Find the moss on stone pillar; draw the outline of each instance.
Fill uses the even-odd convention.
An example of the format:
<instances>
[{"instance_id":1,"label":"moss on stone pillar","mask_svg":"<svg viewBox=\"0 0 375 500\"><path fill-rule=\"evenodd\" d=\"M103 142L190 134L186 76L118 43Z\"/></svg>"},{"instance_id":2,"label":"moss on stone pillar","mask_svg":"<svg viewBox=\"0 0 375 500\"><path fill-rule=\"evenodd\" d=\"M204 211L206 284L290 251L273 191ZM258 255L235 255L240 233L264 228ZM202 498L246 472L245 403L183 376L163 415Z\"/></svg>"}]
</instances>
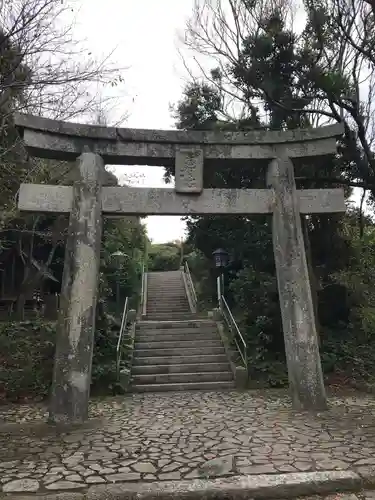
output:
<instances>
[{"instance_id":1,"label":"moss on stone pillar","mask_svg":"<svg viewBox=\"0 0 375 500\"><path fill-rule=\"evenodd\" d=\"M83 153L78 159L78 177L73 187L73 204L70 216L66 248L60 307L57 330L55 361L49 417L51 422L82 422L88 418L88 408L91 378L91 372L95 327L95 317L98 287L102 226L101 193L104 165L100 156L92 153Z\"/></svg>"}]
</instances>

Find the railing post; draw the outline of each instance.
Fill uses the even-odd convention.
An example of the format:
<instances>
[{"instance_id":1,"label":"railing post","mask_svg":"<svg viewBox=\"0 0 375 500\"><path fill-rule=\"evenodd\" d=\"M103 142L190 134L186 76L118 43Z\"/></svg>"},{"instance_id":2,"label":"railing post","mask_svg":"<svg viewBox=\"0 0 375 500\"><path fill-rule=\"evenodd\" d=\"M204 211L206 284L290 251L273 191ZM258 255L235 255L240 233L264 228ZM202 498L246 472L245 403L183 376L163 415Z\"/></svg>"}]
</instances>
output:
<instances>
[{"instance_id":1,"label":"railing post","mask_svg":"<svg viewBox=\"0 0 375 500\"><path fill-rule=\"evenodd\" d=\"M121 347L123 334L125 329L126 329L127 319L128 307L129 299L130 298L126 297L122 318L117 346L116 351L116 366L117 378L119 378L120 367L121 359Z\"/></svg>"},{"instance_id":2,"label":"railing post","mask_svg":"<svg viewBox=\"0 0 375 500\"><path fill-rule=\"evenodd\" d=\"M221 298L222 294L221 287L221 278L220 274L217 278L217 291L218 305L220 309L221 311L222 309L222 303Z\"/></svg>"},{"instance_id":3,"label":"railing post","mask_svg":"<svg viewBox=\"0 0 375 500\"><path fill-rule=\"evenodd\" d=\"M148 292L147 287L148 289L148 275L147 271L144 271L143 276L143 297L142 306L141 317L143 317L147 315L147 296Z\"/></svg>"}]
</instances>

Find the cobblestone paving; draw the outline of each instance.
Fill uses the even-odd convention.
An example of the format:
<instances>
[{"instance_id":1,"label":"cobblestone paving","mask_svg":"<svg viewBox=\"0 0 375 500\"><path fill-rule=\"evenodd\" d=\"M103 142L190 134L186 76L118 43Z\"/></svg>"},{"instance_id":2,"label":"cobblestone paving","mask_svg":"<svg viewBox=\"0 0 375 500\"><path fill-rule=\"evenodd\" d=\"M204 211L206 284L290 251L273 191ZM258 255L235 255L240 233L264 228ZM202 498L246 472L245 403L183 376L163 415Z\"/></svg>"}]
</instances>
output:
<instances>
[{"instance_id":1,"label":"cobblestone paving","mask_svg":"<svg viewBox=\"0 0 375 500\"><path fill-rule=\"evenodd\" d=\"M38 492L56 490L80 490L94 484L134 481L146 481L217 477L242 474L267 474L324 470L365 470L375 466L375 398L371 396L350 393L345 396L331 396L329 411L316 414L296 413L291 410L289 400L285 392L263 392L181 393L134 395L94 401L91 406L91 416L102 419L96 427L63 432L53 430L33 432L34 422L45 418L44 405L0 407L0 429L0 492ZM9 422L21 422L15 429L7 430Z\"/></svg>"},{"instance_id":2,"label":"cobblestone paving","mask_svg":"<svg viewBox=\"0 0 375 500\"><path fill-rule=\"evenodd\" d=\"M325 496L310 496L297 498L296 500L375 500L375 491L369 490L365 490L359 493L339 493L331 495Z\"/></svg>"}]
</instances>

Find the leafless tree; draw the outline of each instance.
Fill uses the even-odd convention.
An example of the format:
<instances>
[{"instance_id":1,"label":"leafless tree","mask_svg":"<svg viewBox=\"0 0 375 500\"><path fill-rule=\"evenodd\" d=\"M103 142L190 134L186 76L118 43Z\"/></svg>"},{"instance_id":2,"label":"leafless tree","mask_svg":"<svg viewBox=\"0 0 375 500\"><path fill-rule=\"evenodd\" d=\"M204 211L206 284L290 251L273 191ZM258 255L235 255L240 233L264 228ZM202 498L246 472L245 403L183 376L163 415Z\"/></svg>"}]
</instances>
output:
<instances>
[{"instance_id":1,"label":"leafless tree","mask_svg":"<svg viewBox=\"0 0 375 500\"><path fill-rule=\"evenodd\" d=\"M74 19L71 14L71 7L60 0L0 0L0 52L8 57L5 71L0 67L1 83L0 92L0 104L12 97L12 110L19 109L56 118L71 119L93 106L96 100L96 91L101 85L114 84L122 79L121 68L116 68L111 61L111 54L99 61L95 59L83 40L74 39ZM14 99L15 92L23 98Z\"/></svg>"},{"instance_id":2,"label":"leafless tree","mask_svg":"<svg viewBox=\"0 0 375 500\"><path fill-rule=\"evenodd\" d=\"M183 56L185 68L192 79L202 78L218 89L223 95L223 115L228 119L235 119L240 117L257 102L250 102L239 92L229 68L238 64L243 44L250 33L255 34L260 31L263 20L270 11L277 9L285 16L286 23L293 24L296 12L293 0L195 0L192 15L187 23L183 39L184 46L189 51ZM187 61L190 57L194 62L193 67ZM219 73L221 78L216 78Z\"/></svg>"},{"instance_id":3,"label":"leafless tree","mask_svg":"<svg viewBox=\"0 0 375 500\"><path fill-rule=\"evenodd\" d=\"M112 53L100 60L93 56L85 41L75 38L74 15L70 4L59 0L0 0L0 158L2 167L0 173L0 229L4 228L17 214L15 206L15 196L20 182L59 182L56 173L60 174L65 171L58 166L56 171L49 161L27 158L13 126L12 116L15 111L31 113L57 119L73 120L77 119L86 120L95 114L99 104L102 109L111 106L116 99L116 95L112 92L113 98L104 97L103 89L107 86L116 86L122 83L124 68L117 68L112 60Z\"/></svg>"}]
</instances>

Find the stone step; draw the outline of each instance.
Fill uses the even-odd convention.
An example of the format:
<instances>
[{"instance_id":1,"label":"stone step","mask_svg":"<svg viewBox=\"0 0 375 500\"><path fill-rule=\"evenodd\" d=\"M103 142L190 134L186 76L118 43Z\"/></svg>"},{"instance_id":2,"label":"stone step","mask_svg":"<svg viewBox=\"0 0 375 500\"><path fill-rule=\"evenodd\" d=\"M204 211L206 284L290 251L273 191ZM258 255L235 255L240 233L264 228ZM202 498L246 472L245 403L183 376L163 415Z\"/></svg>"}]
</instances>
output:
<instances>
[{"instance_id":1,"label":"stone step","mask_svg":"<svg viewBox=\"0 0 375 500\"><path fill-rule=\"evenodd\" d=\"M163 315L168 318L171 314L174 319L177 315L182 316L186 316L186 314L191 314L191 311L187 309L175 309L177 310L165 309L160 308L158 309L151 309L147 308L146 315L149 316L158 315L156 316L161 316Z\"/></svg>"},{"instance_id":2,"label":"stone step","mask_svg":"<svg viewBox=\"0 0 375 500\"><path fill-rule=\"evenodd\" d=\"M155 280L160 279L158 280L171 281L181 279L182 275L181 271L178 271L173 274L168 273L170 272L165 272L161 271L160 273L148 273L148 277L151 279Z\"/></svg>"},{"instance_id":3,"label":"stone step","mask_svg":"<svg viewBox=\"0 0 375 500\"><path fill-rule=\"evenodd\" d=\"M164 341L157 340L152 342L143 342L136 339L135 347L135 351L147 350L156 349L179 349L183 352L185 352L185 349L194 348L200 349L201 348L218 348L223 346L219 338L212 340L191 340L186 338L182 340Z\"/></svg>"},{"instance_id":4,"label":"stone step","mask_svg":"<svg viewBox=\"0 0 375 500\"><path fill-rule=\"evenodd\" d=\"M162 280L160 279L156 280L156 279L152 280L148 280L148 289L157 287L158 286L162 286L167 289L173 288L184 287L184 282L181 277L181 279L171 280Z\"/></svg>"},{"instance_id":5,"label":"stone step","mask_svg":"<svg viewBox=\"0 0 375 500\"><path fill-rule=\"evenodd\" d=\"M166 286L162 284L158 284L158 285L149 286L147 287L147 291L148 295L155 296L154 294L159 294L162 296L170 296L174 293L175 293L179 296L184 296L182 295L186 294L186 290L184 284L183 284L176 286Z\"/></svg>"},{"instance_id":6,"label":"stone step","mask_svg":"<svg viewBox=\"0 0 375 500\"><path fill-rule=\"evenodd\" d=\"M190 314L184 313L165 313L161 314L153 313L150 314L147 312L145 319L157 321L156 320L164 321L173 320L186 320L189 315ZM191 315L191 319L195 318L193 317L195 316Z\"/></svg>"},{"instance_id":7,"label":"stone step","mask_svg":"<svg viewBox=\"0 0 375 500\"><path fill-rule=\"evenodd\" d=\"M172 290L176 290L176 291L181 293L186 290L185 285L183 281L182 281L178 283L162 283L164 282L152 283L148 282L147 291L154 291L152 292L158 291L162 292L166 294L170 293Z\"/></svg>"},{"instance_id":8,"label":"stone step","mask_svg":"<svg viewBox=\"0 0 375 500\"><path fill-rule=\"evenodd\" d=\"M174 274L164 273L166 272L161 272L156 274L152 273L148 273L148 278L152 280L159 280L168 281L166 282L180 280L182 279L182 273L179 271Z\"/></svg>"},{"instance_id":9,"label":"stone step","mask_svg":"<svg viewBox=\"0 0 375 500\"><path fill-rule=\"evenodd\" d=\"M147 291L150 291L161 290L165 292L169 292L171 290L185 290L185 285L183 281L181 280L182 281L172 283L170 282L164 282L160 281L156 282L152 282L148 281Z\"/></svg>"},{"instance_id":10,"label":"stone step","mask_svg":"<svg viewBox=\"0 0 375 500\"><path fill-rule=\"evenodd\" d=\"M165 297L159 297L156 299L148 299L147 304L148 305L156 305L161 304L165 305L170 304L174 306L179 306L177 305L184 304L182 305L188 304L188 301L186 295L185 297L177 298L174 296L169 297L171 298Z\"/></svg>"},{"instance_id":11,"label":"stone step","mask_svg":"<svg viewBox=\"0 0 375 500\"><path fill-rule=\"evenodd\" d=\"M212 341L221 340L217 332L196 332L194 328L193 330L186 329L181 332L179 331L172 331L175 333L169 333L168 330L153 330L147 331L137 332L135 338L136 342L171 342L182 342L187 340L192 341Z\"/></svg>"},{"instance_id":12,"label":"stone step","mask_svg":"<svg viewBox=\"0 0 375 500\"><path fill-rule=\"evenodd\" d=\"M183 329L195 329L198 331L204 331L201 329L213 329L215 332L217 327L215 323L210 320L188 319L189 320L171 321L160 321L144 320L137 322L136 328L138 332L146 329L161 330L168 330L168 332L175 331Z\"/></svg>"},{"instance_id":13,"label":"stone step","mask_svg":"<svg viewBox=\"0 0 375 500\"><path fill-rule=\"evenodd\" d=\"M155 315L159 317L164 316L164 318L167 318L171 316L171 317L176 319L177 315L182 317L190 314L192 313L188 310L179 309L181 310L173 310L171 313L171 310L163 309L151 309L147 308L147 312L146 313L147 317L150 317Z\"/></svg>"},{"instance_id":14,"label":"stone step","mask_svg":"<svg viewBox=\"0 0 375 500\"><path fill-rule=\"evenodd\" d=\"M159 286L163 286L163 288L184 287L184 282L182 278L178 278L180 279L169 280L157 279L148 280L148 288L153 287Z\"/></svg>"},{"instance_id":15,"label":"stone step","mask_svg":"<svg viewBox=\"0 0 375 500\"><path fill-rule=\"evenodd\" d=\"M174 291L180 295L181 295L186 291L185 286L183 282L181 282L181 283L173 285L168 285L160 283L156 284L151 284L149 283L147 287L147 292L159 292L163 294L164 295L169 295Z\"/></svg>"},{"instance_id":16,"label":"stone step","mask_svg":"<svg viewBox=\"0 0 375 500\"><path fill-rule=\"evenodd\" d=\"M183 282L180 283L172 286L170 285L166 286L166 284L151 284L149 283L147 287L147 292L159 292L164 295L169 295L174 291L175 291L181 295L186 291L185 286Z\"/></svg>"},{"instance_id":17,"label":"stone step","mask_svg":"<svg viewBox=\"0 0 375 500\"><path fill-rule=\"evenodd\" d=\"M157 311L175 313L179 313L184 312L188 314L192 314L190 308L188 304L176 306L164 304L155 305L149 306L147 303L147 311Z\"/></svg>"},{"instance_id":18,"label":"stone step","mask_svg":"<svg viewBox=\"0 0 375 500\"><path fill-rule=\"evenodd\" d=\"M147 314L145 317L146 319L151 320L158 320L162 321L169 320L178 320L183 318L187 318L185 314L179 314L181 315L175 314L159 314L153 313L151 314Z\"/></svg>"},{"instance_id":19,"label":"stone step","mask_svg":"<svg viewBox=\"0 0 375 500\"><path fill-rule=\"evenodd\" d=\"M148 294L147 296L149 300L187 300L187 298L185 290L178 289L167 291L164 289L160 287L159 287L153 291L148 290Z\"/></svg>"},{"instance_id":20,"label":"stone step","mask_svg":"<svg viewBox=\"0 0 375 500\"><path fill-rule=\"evenodd\" d=\"M164 348L159 348L136 350L134 351L134 355L136 358L151 357L162 356L160 357L172 356L177 357L192 356L202 354L202 355L211 354L220 354L224 353L224 348L221 344L219 347L207 347L203 348L195 347L186 348L182 349L181 347L162 349Z\"/></svg>"},{"instance_id":21,"label":"stone step","mask_svg":"<svg viewBox=\"0 0 375 500\"><path fill-rule=\"evenodd\" d=\"M159 292L154 292L156 293L152 297L148 296L148 302L153 303L158 303L162 301L163 302L167 301L167 300L174 304L187 302L187 298L186 295L182 295L180 294L176 295L176 293L169 296L163 295L158 296L157 293Z\"/></svg>"},{"instance_id":22,"label":"stone step","mask_svg":"<svg viewBox=\"0 0 375 500\"><path fill-rule=\"evenodd\" d=\"M156 304L147 304L147 310L159 309L165 311L171 311L173 312L187 310L191 311L190 310L188 302L185 303L187 304L169 304L166 302L159 302Z\"/></svg>"},{"instance_id":23,"label":"stone step","mask_svg":"<svg viewBox=\"0 0 375 500\"><path fill-rule=\"evenodd\" d=\"M169 307L161 307L163 306L155 307L148 307L147 305L147 315L156 314L174 314L172 315L181 314L191 314L191 310L186 307L173 308Z\"/></svg>"},{"instance_id":24,"label":"stone step","mask_svg":"<svg viewBox=\"0 0 375 500\"><path fill-rule=\"evenodd\" d=\"M153 304L157 304L161 302L165 302L167 300L172 304L184 304L188 301L186 295L182 296L176 296L175 294L170 297L164 298L166 297L156 297L148 298L148 303Z\"/></svg>"},{"instance_id":25,"label":"stone step","mask_svg":"<svg viewBox=\"0 0 375 500\"><path fill-rule=\"evenodd\" d=\"M210 382L177 383L175 384L172 383L164 384L134 385L132 387L132 392L167 392L180 391L199 390L210 391L227 390L234 389L234 381L212 381Z\"/></svg>"},{"instance_id":26,"label":"stone step","mask_svg":"<svg viewBox=\"0 0 375 500\"><path fill-rule=\"evenodd\" d=\"M186 291L184 283L181 282L180 284L171 286L167 286L162 284L157 284L153 285L149 284L147 288L147 292L154 292L154 293L158 292L163 295L169 295L174 291L179 295L183 296L182 295L187 292Z\"/></svg>"},{"instance_id":27,"label":"stone step","mask_svg":"<svg viewBox=\"0 0 375 500\"><path fill-rule=\"evenodd\" d=\"M186 315L187 313L187 317L185 319L185 320L192 319L194 318L191 312L184 307L181 311L180 309L174 310L173 308L169 307L168 311L166 311L166 308L162 308L162 312L168 312L172 315L180 315L185 312ZM148 311L148 308L147 309Z\"/></svg>"},{"instance_id":28,"label":"stone step","mask_svg":"<svg viewBox=\"0 0 375 500\"><path fill-rule=\"evenodd\" d=\"M186 315L185 319L184 317L180 318L176 318L180 321L185 321L194 320L195 318L195 317L190 311L185 314ZM180 315L181 317L181 313L180 311L176 312L171 308L169 308L169 313L172 315Z\"/></svg>"},{"instance_id":29,"label":"stone step","mask_svg":"<svg viewBox=\"0 0 375 500\"><path fill-rule=\"evenodd\" d=\"M147 296L148 300L153 301L165 301L169 300L174 301L186 301L187 297L185 291L183 291L183 293L179 290L172 291L168 293L159 288L153 292L149 293L148 294Z\"/></svg>"},{"instance_id":30,"label":"stone step","mask_svg":"<svg viewBox=\"0 0 375 500\"><path fill-rule=\"evenodd\" d=\"M167 384L184 383L203 382L226 381L233 381L233 375L228 371L223 371L221 372L184 373L166 374L149 374L135 375L132 382L134 385L153 384Z\"/></svg>"},{"instance_id":31,"label":"stone step","mask_svg":"<svg viewBox=\"0 0 375 500\"><path fill-rule=\"evenodd\" d=\"M193 324L194 320L193 318L192 321L155 321L149 320L142 325L136 324L136 332L147 332L154 331L155 333L166 334L176 334L178 333L183 334L188 332L197 334L200 333L206 334L209 333L217 332L217 326L213 325L197 326ZM170 322L170 325L166 324Z\"/></svg>"},{"instance_id":32,"label":"stone step","mask_svg":"<svg viewBox=\"0 0 375 500\"><path fill-rule=\"evenodd\" d=\"M191 373L214 372L230 372L230 368L227 361L222 363L206 363L184 364L177 364L155 365L141 365L132 367L132 373L136 375L157 374L182 373Z\"/></svg>"},{"instance_id":33,"label":"stone step","mask_svg":"<svg viewBox=\"0 0 375 500\"><path fill-rule=\"evenodd\" d=\"M147 294L153 297L156 295L154 294L159 294L162 296L170 296L174 293L178 294L176 295L182 297L182 296L186 295L186 290L184 284L181 284L177 286L166 286L162 284L157 284L159 285L151 285L147 287Z\"/></svg>"},{"instance_id":34,"label":"stone step","mask_svg":"<svg viewBox=\"0 0 375 500\"><path fill-rule=\"evenodd\" d=\"M137 330L150 329L170 331L185 330L206 331L217 331L217 325L212 323L202 324L198 323L199 320L196 317L189 320L163 321L141 320L142 322L137 322L136 326Z\"/></svg>"},{"instance_id":35,"label":"stone step","mask_svg":"<svg viewBox=\"0 0 375 500\"><path fill-rule=\"evenodd\" d=\"M227 358L225 354L202 354L198 355L170 356L165 357L161 356L157 356L143 357L134 356L133 361L133 366L156 365L164 365L191 364L214 363L228 363Z\"/></svg>"},{"instance_id":36,"label":"stone step","mask_svg":"<svg viewBox=\"0 0 375 500\"><path fill-rule=\"evenodd\" d=\"M149 294L147 297L148 302L157 303L161 302L164 303L169 302L174 303L187 302L187 298L186 294L182 295L179 291L173 292L172 291L170 295L168 294L161 294L159 288L159 291L152 292L152 295Z\"/></svg>"},{"instance_id":37,"label":"stone step","mask_svg":"<svg viewBox=\"0 0 375 500\"><path fill-rule=\"evenodd\" d=\"M183 305L187 305L188 301L186 297L177 300L170 298L166 298L162 297L152 301L148 299L147 305L160 305L160 304L165 306L168 305L173 305L174 307L182 304Z\"/></svg>"}]
</instances>

